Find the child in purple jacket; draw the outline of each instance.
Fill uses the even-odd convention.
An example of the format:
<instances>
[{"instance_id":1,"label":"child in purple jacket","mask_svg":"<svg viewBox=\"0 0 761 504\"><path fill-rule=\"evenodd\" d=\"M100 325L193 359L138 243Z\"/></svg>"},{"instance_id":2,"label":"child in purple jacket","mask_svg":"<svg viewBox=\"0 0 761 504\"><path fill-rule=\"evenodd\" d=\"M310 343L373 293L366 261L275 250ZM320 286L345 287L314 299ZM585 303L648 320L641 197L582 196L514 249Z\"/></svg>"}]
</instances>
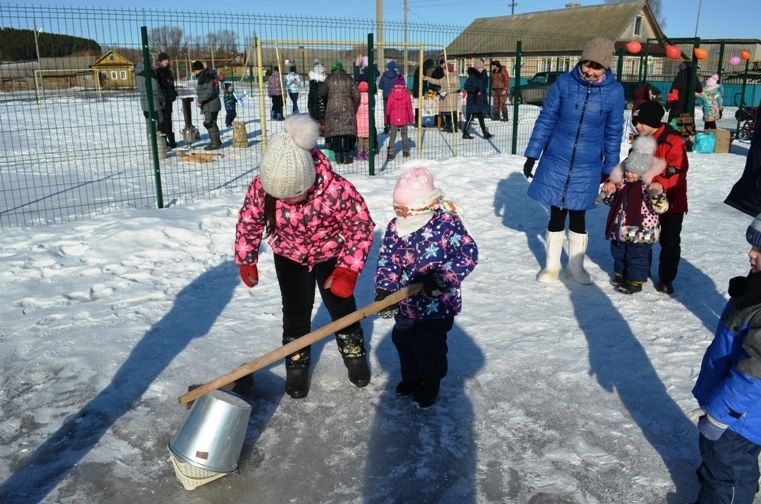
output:
<instances>
[{"instance_id":1,"label":"child in purple jacket","mask_svg":"<svg viewBox=\"0 0 761 504\"><path fill-rule=\"evenodd\" d=\"M476 243L466 230L458 215L456 206L446 198L442 191L434 187L431 173L417 163L402 173L395 187L393 197L396 216L388 225L380 248L375 280L376 291L375 300L382 300L391 293L416 282L422 282L424 287L420 293L404 300L380 313L383 318L395 317L392 340L399 354L402 379L395 389L398 396L414 395L415 402L422 408L430 407L438 397L440 381L447 373L447 333L453 327L454 317L462 310L461 283L477 264L478 252Z\"/></svg>"}]
</instances>

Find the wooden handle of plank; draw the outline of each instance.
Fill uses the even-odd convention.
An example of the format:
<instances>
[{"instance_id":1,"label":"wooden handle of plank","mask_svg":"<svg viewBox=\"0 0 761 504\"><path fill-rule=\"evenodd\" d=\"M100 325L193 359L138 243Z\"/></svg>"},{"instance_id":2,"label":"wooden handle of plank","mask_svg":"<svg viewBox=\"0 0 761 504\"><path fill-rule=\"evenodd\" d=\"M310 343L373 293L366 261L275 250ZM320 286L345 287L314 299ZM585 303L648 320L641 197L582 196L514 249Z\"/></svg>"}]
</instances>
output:
<instances>
[{"instance_id":1,"label":"wooden handle of plank","mask_svg":"<svg viewBox=\"0 0 761 504\"><path fill-rule=\"evenodd\" d=\"M418 293L422 290L422 283L416 283L399 290L383 299L364 306L349 314L322 327L288 343L256 359L245 364L238 368L184 394L178 398L179 403L184 405L210 392L220 388L244 376L269 365L334 333L407 298Z\"/></svg>"}]
</instances>

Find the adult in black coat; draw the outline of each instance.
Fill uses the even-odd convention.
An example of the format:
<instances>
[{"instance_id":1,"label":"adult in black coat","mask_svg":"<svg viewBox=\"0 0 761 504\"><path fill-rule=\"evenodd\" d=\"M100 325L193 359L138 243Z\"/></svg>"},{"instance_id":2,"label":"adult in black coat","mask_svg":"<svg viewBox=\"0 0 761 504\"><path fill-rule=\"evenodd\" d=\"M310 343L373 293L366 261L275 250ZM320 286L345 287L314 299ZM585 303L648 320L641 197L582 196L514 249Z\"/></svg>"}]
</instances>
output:
<instances>
[{"instance_id":1,"label":"adult in black coat","mask_svg":"<svg viewBox=\"0 0 761 504\"><path fill-rule=\"evenodd\" d=\"M418 99L422 97L420 96L419 89L421 74L420 68L419 66L414 70L412 96L416 99L415 104L415 116L414 120L416 125L418 124L419 110L423 103ZM430 59L426 59L423 64L423 76L429 76L432 70L435 66L434 60ZM422 96L425 97L429 89L429 85L427 81L423 81Z\"/></svg>"},{"instance_id":2,"label":"adult in black coat","mask_svg":"<svg viewBox=\"0 0 761 504\"><path fill-rule=\"evenodd\" d=\"M669 122L683 113L688 113L694 117L694 110L688 110L688 91L691 72L691 65L686 63L681 63L678 71L672 83L668 99L670 107L668 119ZM699 79L696 78L694 93L702 93L702 88ZM676 100L671 100L675 92L676 94Z\"/></svg>"},{"instance_id":3,"label":"adult in black coat","mask_svg":"<svg viewBox=\"0 0 761 504\"><path fill-rule=\"evenodd\" d=\"M493 136L488 130L485 124L484 114L488 109L487 97L488 87L488 77L483 59L477 58L475 61L474 67L468 68L468 77L463 87L467 93L466 106L466 121L463 127L462 139L472 139L469 130L471 124L475 118L477 118L484 138L488 139Z\"/></svg>"},{"instance_id":4,"label":"adult in black coat","mask_svg":"<svg viewBox=\"0 0 761 504\"><path fill-rule=\"evenodd\" d=\"M161 52L157 60L158 64L154 71L159 85L163 93L163 97L160 104L162 113L158 115L161 119L158 125L158 130L165 134L167 146L173 149L176 148L176 144L172 120L173 104L178 95L170 65L171 63L168 54Z\"/></svg>"},{"instance_id":5,"label":"adult in black coat","mask_svg":"<svg viewBox=\"0 0 761 504\"><path fill-rule=\"evenodd\" d=\"M756 119L756 127L754 131L749 149L743 174L733 187L725 201L725 203L749 215L754 217L761 213L761 130L758 126L761 116L761 104L759 104Z\"/></svg>"}]
</instances>

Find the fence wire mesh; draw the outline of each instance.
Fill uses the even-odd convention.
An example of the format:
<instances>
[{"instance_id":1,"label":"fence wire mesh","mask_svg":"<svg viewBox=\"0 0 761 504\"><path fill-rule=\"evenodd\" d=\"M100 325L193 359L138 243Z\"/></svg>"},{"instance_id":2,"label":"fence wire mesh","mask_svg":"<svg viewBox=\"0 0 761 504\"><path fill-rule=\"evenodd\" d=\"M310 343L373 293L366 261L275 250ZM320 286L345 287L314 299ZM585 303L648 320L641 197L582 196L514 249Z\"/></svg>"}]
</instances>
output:
<instances>
[{"instance_id":1,"label":"fence wire mesh","mask_svg":"<svg viewBox=\"0 0 761 504\"><path fill-rule=\"evenodd\" d=\"M552 76L576 65L586 36L563 37L553 33L519 33L496 29L471 31L463 38L464 26L385 22L379 32L376 21L230 13L72 7L0 6L0 11L0 138L4 155L0 161L0 228L68 221L123 208L156 207L159 190L167 207L229 191L241 194L257 170L268 136L281 130L283 122L271 120L272 99L264 90L274 68L283 76L293 65L303 84L293 101L286 91L284 115L308 110L309 73L317 59L327 68L339 61L350 75L362 56L368 56L368 34L374 33L374 60L380 74L388 61L394 60L412 92L417 123L408 130L410 158L440 159L523 152ZM511 73L509 121L491 119L492 110L487 108L483 131L475 120L469 129L474 139L463 139L461 128L465 119L465 97L458 93L455 114L461 130L453 134L442 129L441 98L419 82L420 66L427 76L442 58L453 65L458 91L463 88L468 69L478 56L485 59L487 72L497 60ZM147 27L147 46L154 65L160 52L167 52L179 95L173 106L172 131L177 133L178 147L165 156L161 148L155 166L135 80L135 64L142 61L141 29ZM233 147L233 128L221 127L222 149L210 152L206 163L201 156L187 157L188 152L202 152L209 140L199 108L193 105L185 118L181 99L195 100L195 81L190 64L196 59L217 70L221 83L233 83L238 100L237 117L245 126L244 147ZM622 54L620 79L629 90L645 77L666 93L679 64L661 64ZM377 93L374 116L378 131L377 155L373 158L374 173L395 172L405 160L400 139L391 147L385 131L381 92ZM721 57L714 51L697 73L701 79L726 66L727 59L743 47L726 48ZM333 165L339 173L369 173L370 162L356 159L353 163ZM180 134L190 121L202 135L189 147ZM755 98L756 87L744 83L746 103ZM729 88L725 100L740 102L739 89ZM731 86L741 72L724 73ZM521 93L512 92L518 80L523 85ZM692 47L687 43L682 50L689 55ZM389 160L389 148L398 155ZM217 124L224 123L224 109ZM521 55L515 48L522 42Z\"/></svg>"}]
</instances>

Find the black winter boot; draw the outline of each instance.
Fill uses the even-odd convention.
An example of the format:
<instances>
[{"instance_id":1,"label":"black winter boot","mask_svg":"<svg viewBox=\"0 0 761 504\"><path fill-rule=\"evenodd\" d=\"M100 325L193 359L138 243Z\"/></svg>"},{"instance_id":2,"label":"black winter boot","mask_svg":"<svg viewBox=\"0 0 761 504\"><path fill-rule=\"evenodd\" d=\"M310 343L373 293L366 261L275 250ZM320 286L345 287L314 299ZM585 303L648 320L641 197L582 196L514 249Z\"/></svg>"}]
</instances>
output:
<instances>
[{"instance_id":1,"label":"black winter boot","mask_svg":"<svg viewBox=\"0 0 761 504\"><path fill-rule=\"evenodd\" d=\"M485 139L489 139L493 137L493 136L488 130L485 124L484 118L481 116L478 118L480 127L482 131L483 138Z\"/></svg>"},{"instance_id":2,"label":"black winter boot","mask_svg":"<svg viewBox=\"0 0 761 504\"><path fill-rule=\"evenodd\" d=\"M411 395L413 393L419 388L420 384L419 382L415 382L402 380L397 386L395 391L396 395L400 397L407 396Z\"/></svg>"},{"instance_id":3,"label":"black winter boot","mask_svg":"<svg viewBox=\"0 0 761 504\"><path fill-rule=\"evenodd\" d=\"M370 381L370 372L367 364L363 333L361 327L345 329L344 332L336 332L336 342L343 359L345 366L347 367L349 380L358 387L365 387Z\"/></svg>"},{"instance_id":4,"label":"black winter boot","mask_svg":"<svg viewBox=\"0 0 761 504\"><path fill-rule=\"evenodd\" d=\"M291 397L295 399L303 398L307 396L309 389L309 367L287 367L286 371L285 392Z\"/></svg>"},{"instance_id":5,"label":"black winter boot","mask_svg":"<svg viewBox=\"0 0 761 504\"><path fill-rule=\"evenodd\" d=\"M217 150L221 148L221 143L220 132L218 127L215 123L211 128L208 129L210 138L210 144L204 147L204 150Z\"/></svg>"},{"instance_id":6,"label":"black winter boot","mask_svg":"<svg viewBox=\"0 0 761 504\"><path fill-rule=\"evenodd\" d=\"M626 294L633 294L642 291L642 286L644 282L640 280L634 280L626 279L623 284L615 288L617 291Z\"/></svg>"},{"instance_id":7,"label":"black winter boot","mask_svg":"<svg viewBox=\"0 0 761 504\"><path fill-rule=\"evenodd\" d=\"M166 137L168 146L169 148L174 149L177 147L176 143L175 134L172 132L168 133L167 133Z\"/></svg>"},{"instance_id":8,"label":"black winter boot","mask_svg":"<svg viewBox=\"0 0 761 504\"><path fill-rule=\"evenodd\" d=\"M360 357L344 357L343 360L346 367L347 367L349 380L358 387L364 387L369 384L371 377L370 371L367 363L366 356L362 356Z\"/></svg>"},{"instance_id":9,"label":"black winter boot","mask_svg":"<svg viewBox=\"0 0 761 504\"><path fill-rule=\"evenodd\" d=\"M439 392L440 384L439 380L434 382L422 382L415 392L414 397L414 401L418 404L420 408L427 408L434 404Z\"/></svg>"}]
</instances>

